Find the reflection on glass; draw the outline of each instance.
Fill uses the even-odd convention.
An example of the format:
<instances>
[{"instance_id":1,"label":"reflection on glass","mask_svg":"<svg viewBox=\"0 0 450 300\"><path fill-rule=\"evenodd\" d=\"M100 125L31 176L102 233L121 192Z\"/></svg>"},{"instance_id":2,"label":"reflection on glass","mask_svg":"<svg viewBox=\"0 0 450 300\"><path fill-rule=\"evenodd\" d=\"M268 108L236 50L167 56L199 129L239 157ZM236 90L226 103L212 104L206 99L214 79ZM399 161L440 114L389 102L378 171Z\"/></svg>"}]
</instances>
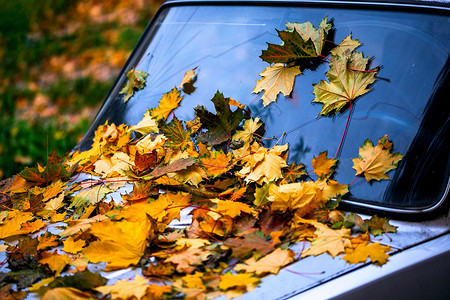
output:
<instances>
[{"instance_id":1,"label":"reflection on glass","mask_svg":"<svg viewBox=\"0 0 450 300\"><path fill-rule=\"evenodd\" d=\"M358 157L358 148L368 138L375 143L386 133L394 142L394 151L404 154L411 167L404 168L405 163L397 170L388 174L396 179L367 184L362 177L352 185L350 199L400 207L427 207L438 201L448 179L448 141L424 152L416 149L422 142L418 138L419 133L430 142L441 132L440 138L446 140L447 125L428 126L423 114L427 109L431 119L444 112L443 123L448 122L448 115L442 103L443 95L441 90L447 80L450 28L446 17L421 14L378 11L313 8L188 6L170 8L145 51L141 54L138 68L149 73L146 88L138 92L125 104L121 100L121 96L111 95L94 123L93 129L106 121L136 125L148 108L155 107L162 95L178 85L186 71L198 67L198 73L195 92L185 96L175 114L179 119L190 120L194 118L194 107L201 104L211 111L215 111L210 100L217 91L246 105L251 109L253 116L261 118L266 123L266 137L271 138L265 142L267 147L272 146L285 133L281 142L290 144L290 160L305 163L311 170L311 159L327 149L331 157L336 153L348 116L348 109L332 117L317 118L322 106L313 103L312 85L327 78L328 63L321 64L314 70L306 69L302 75L297 76L291 97L279 96L277 102L263 108L260 96L252 93L259 75L268 65L259 58L262 50L267 48L267 43L281 43L274 29L285 30L285 21L296 22L310 21L316 27L327 14L334 24L334 42L338 43L350 34L364 44L358 50L372 57L372 66L382 66L372 91L357 99L350 114L349 129L338 155L340 161L336 178L341 183L350 183L355 179L351 158ZM411 183L425 177L437 181L435 189L428 191L423 187L412 194ZM420 155L442 155L443 162L430 161L425 170L410 157ZM429 132L423 133L424 125Z\"/></svg>"}]
</instances>

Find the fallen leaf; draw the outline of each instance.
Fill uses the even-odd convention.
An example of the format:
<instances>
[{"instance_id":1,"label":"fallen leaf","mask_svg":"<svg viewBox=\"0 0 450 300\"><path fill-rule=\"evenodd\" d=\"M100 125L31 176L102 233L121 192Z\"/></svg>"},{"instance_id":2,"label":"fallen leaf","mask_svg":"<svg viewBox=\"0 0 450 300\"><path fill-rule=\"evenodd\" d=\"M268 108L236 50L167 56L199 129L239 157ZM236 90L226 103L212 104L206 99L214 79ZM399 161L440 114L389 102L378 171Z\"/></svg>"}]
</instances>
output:
<instances>
[{"instance_id":1,"label":"fallen leaf","mask_svg":"<svg viewBox=\"0 0 450 300\"><path fill-rule=\"evenodd\" d=\"M364 174L366 181L375 180L379 181L382 179L390 179L386 172L396 168L398 163L404 156L399 153L391 153L392 148L392 144L388 142L388 138L386 134L384 137L380 138L377 145L374 147L372 142L368 139L365 141L363 146L359 148L359 158L353 159L353 167L356 171L357 176Z\"/></svg>"},{"instance_id":2,"label":"fallen leaf","mask_svg":"<svg viewBox=\"0 0 450 300\"><path fill-rule=\"evenodd\" d=\"M180 96L180 92L175 88L173 88L170 92L163 94L163 95L157 107L150 110L151 116L156 119L156 121L160 120L161 119L167 119L167 118L171 112L179 106L179 104L183 97Z\"/></svg>"},{"instance_id":3,"label":"fallen leaf","mask_svg":"<svg viewBox=\"0 0 450 300\"><path fill-rule=\"evenodd\" d=\"M140 90L144 88L146 83L146 78L148 75L148 73L132 68L132 69L128 71L125 75L128 77L128 81L123 87L119 93L121 94L125 94L123 101L125 103L133 96L135 92Z\"/></svg>"},{"instance_id":4,"label":"fallen leaf","mask_svg":"<svg viewBox=\"0 0 450 300\"><path fill-rule=\"evenodd\" d=\"M387 263L389 255L386 253L393 250L388 246L384 246L378 243L374 243L366 245L361 244L357 246L354 250L347 250L346 252L347 254L342 258L349 263L353 264L366 262L369 257L373 263L380 266Z\"/></svg>"},{"instance_id":5,"label":"fallen leaf","mask_svg":"<svg viewBox=\"0 0 450 300\"><path fill-rule=\"evenodd\" d=\"M253 89L253 93L259 93L264 90L265 90L264 94L261 98L265 107L274 101L275 103L279 93L283 93L284 96L289 96L292 91L294 83L295 76L301 74L300 67L296 66L292 67L287 67L281 63L277 63L272 66L268 67L261 73L259 75L263 77L263 78L257 81L257 86Z\"/></svg>"},{"instance_id":6,"label":"fallen leaf","mask_svg":"<svg viewBox=\"0 0 450 300\"><path fill-rule=\"evenodd\" d=\"M239 271L243 271L247 273L255 273L261 275L267 273L278 274L279 270L283 267L292 262L294 258L294 253L290 250L284 250L277 248L271 253L258 260L251 258L245 261L245 264L238 264L233 270Z\"/></svg>"}]
</instances>

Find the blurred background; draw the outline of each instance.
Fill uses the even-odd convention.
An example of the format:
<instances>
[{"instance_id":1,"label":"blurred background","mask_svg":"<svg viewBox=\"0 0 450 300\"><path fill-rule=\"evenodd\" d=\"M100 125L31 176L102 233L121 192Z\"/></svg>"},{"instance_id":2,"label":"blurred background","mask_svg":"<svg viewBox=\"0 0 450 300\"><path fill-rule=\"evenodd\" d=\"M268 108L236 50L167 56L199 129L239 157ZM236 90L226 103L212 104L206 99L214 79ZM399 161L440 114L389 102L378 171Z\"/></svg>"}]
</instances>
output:
<instances>
[{"instance_id":1,"label":"blurred background","mask_svg":"<svg viewBox=\"0 0 450 300\"><path fill-rule=\"evenodd\" d=\"M154 13L164 1L160 0L0 0L0 179L6 178L19 172L26 166L33 166L38 162L45 164L47 152L47 138L49 151L54 147L59 155L63 155L74 147L87 129L121 69Z\"/></svg>"}]
</instances>

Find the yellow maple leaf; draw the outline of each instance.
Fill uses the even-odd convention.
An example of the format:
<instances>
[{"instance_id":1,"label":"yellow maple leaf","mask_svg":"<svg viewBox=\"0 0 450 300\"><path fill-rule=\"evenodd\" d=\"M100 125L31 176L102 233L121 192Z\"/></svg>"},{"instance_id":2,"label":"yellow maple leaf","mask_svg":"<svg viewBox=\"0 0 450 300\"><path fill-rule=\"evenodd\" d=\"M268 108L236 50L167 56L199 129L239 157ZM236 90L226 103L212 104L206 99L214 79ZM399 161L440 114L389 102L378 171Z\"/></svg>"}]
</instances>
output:
<instances>
[{"instance_id":1,"label":"yellow maple leaf","mask_svg":"<svg viewBox=\"0 0 450 300\"><path fill-rule=\"evenodd\" d=\"M255 133L260 127L263 123L259 123L260 119L258 117L254 119L252 118L251 118L245 121L243 126L243 130L242 131L238 131L233 135L232 140L239 141L239 140L245 142L243 143L248 143L252 141Z\"/></svg>"},{"instance_id":2,"label":"yellow maple leaf","mask_svg":"<svg viewBox=\"0 0 450 300\"><path fill-rule=\"evenodd\" d=\"M286 184L278 186L276 185L271 185L269 189L269 195L267 199L272 202L271 208L275 210L280 210L284 211L288 210L295 211L297 216L301 217L307 214L313 209L320 207L324 202L321 189L317 186L315 182L309 181L303 182Z\"/></svg>"},{"instance_id":3,"label":"yellow maple leaf","mask_svg":"<svg viewBox=\"0 0 450 300\"><path fill-rule=\"evenodd\" d=\"M72 222L70 227L58 234L60 235L58 236L65 237L86 231L89 227L91 227L92 223L99 222L103 221L104 220L108 218L104 215L97 215L93 217L88 219L80 219Z\"/></svg>"},{"instance_id":4,"label":"yellow maple leaf","mask_svg":"<svg viewBox=\"0 0 450 300\"><path fill-rule=\"evenodd\" d=\"M231 153L226 154L221 151L211 151L208 156L199 159L200 165L206 170L208 177L216 177L222 174L227 172L232 166L231 162L232 158Z\"/></svg>"},{"instance_id":5,"label":"yellow maple leaf","mask_svg":"<svg viewBox=\"0 0 450 300\"><path fill-rule=\"evenodd\" d=\"M387 263L389 255L386 253L393 250L388 246L384 246L378 243L373 243L367 245L361 244L357 245L357 246L354 250L348 249L346 251L346 255L342 258L349 263L353 264L360 263L364 263L369 257L373 263L377 265L382 265Z\"/></svg>"},{"instance_id":6,"label":"yellow maple leaf","mask_svg":"<svg viewBox=\"0 0 450 300\"><path fill-rule=\"evenodd\" d=\"M174 88L169 92L164 94L159 102L158 107L151 109L151 116L157 120L157 121L161 119L166 119L173 110L178 107L182 97L180 97L180 91L175 88Z\"/></svg>"},{"instance_id":7,"label":"yellow maple leaf","mask_svg":"<svg viewBox=\"0 0 450 300\"><path fill-rule=\"evenodd\" d=\"M149 110L148 109L139 123L129 128L130 130L138 132L144 135L148 133L159 133L159 130L158 125L155 119L153 119Z\"/></svg>"},{"instance_id":8,"label":"yellow maple leaf","mask_svg":"<svg viewBox=\"0 0 450 300\"><path fill-rule=\"evenodd\" d=\"M86 242L84 240L80 239L76 240L72 237L70 236L63 242L64 246L64 247L62 250L69 253L75 254L82 250L82 249L86 244Z\"/></svg>"},{"instance_id":9,"label":"yellow maple leaf","mask_svg":"<svg viewBox=\"0 0 450 300\"><path fill-rule=\"evenodd\" d=\"M351 230L346 228L342 228L338 230L331 229L327 225L317 222L309 222L316 227L316 231L314 233L316 236L312 242L310 247L303 251L301 255L303 257L313 255L315 256L327 252L334 257L344 252L346 247L351 247L350 234Z\"/></svg>"},{"instance_id":10,"label":"yellow maple leaf","mask_svg":"<svg viewBox=\"0 0 450 300\"><path fill-rule=\"evenodd\" d=\"M317 186L321 189L322 193L321 191L322 200L327 201L325 200L336 199L339 195L342 196L348 193L349 191L348 185L343 184L339 184L337 181L333 180L319 180L315 182Z\"/></svg>"},{"instance_id":11,"label":"yellow maple leaf","mask_svg":"<svg viewBox=\"0 0 450 300\"><path fill-rule=\"evenodd\" d=\"M137 264L144 253L150 228L150 224L141 224L125 221L115 222L108 219L101 222L93 223L90 228L90 232L99 239L91 243L83 249L84 256L94 263L103 262L109 263L105 269L108 270L127 267L132 264Z\"/></svg>"},{"instance_id":12,"label":"yellow maple leaf","mask_svg":"<svg viewBox=\"0 0 450 300\"><path fill-rule=\"evenodd\" d=\"M257 81L257 84L252 93L258 93L265 90L264 94L261 98L263 101L263 105L266 106L273 102L275 102L279 93L283 93L284 96L289 96L292 90L294 83L295 76L296 76L302 73L299 66L290 67L286 67L283 63L277 63L272 66L268 67L261 73L259 75L263 77L263 78Z\"/></svg>"},{"instance_id":13,"label":"yellow maple leaf","mask_svg":"<svg viewBox=\"0 0 450 300\"><path fill-rule=\"evenodd\" d=\"M90 294L71 287L58 287L56 288L48 289L42 297L41 300L62 300L60 299L68 300L89 299L94 299Z\"/></svg>"},{"instance_id":14,"label":"yellow maple leaf","mask_svg":"<svg viewBox=\"0 0 450 300\"><path fill-rule=\"evenodd\" d=\"M334 172L333 167L335 167L338 160L336 159L331 159L327 157L328 152L327 150L325 151L320 153L317 157L313 157L312 161L312 165L314 169L313 172L320 178L329 178L333 172Z\"/></svg>"},{"instance_id":15,"label":"yellow maple leaf","mask_svg":"<svg viewBox=\"0 0 450 300\"><path fill-rule=\"evenodd\" d=\"M293 261L295 255L293 251L289 250L283 250L278 248L269 254L258 260L256 260L253 257L245 261L245 264L238 264L234 269L237 271L243 271L249 273L255 273L261 275L267 273L277 274L281 268Z\"/></svg>"},{"instance_id":16,"label":"yellow maple leaf","mask_svg":"<svg viewBox=\"0 0 450 300\"><path fill-rule=\"evenodd\" d=\"M233 218L240 215L241 213L242 212L247 213L251 213L252 212L252 208L248 205L244 203L238 201L226 200L217 200L219 201L214 201L218 204L217 205L216 211L221 213L222 214L227 215Z\"/></svg>"},{"instance_id":17,"label":"yellow maple leaf","mask_svg":"<svg viewBox=\"0 0 450 300\"><path fill-rule=\"evenodd\" d=\"M210 241L206 239L196 238L177 238L176 241L177 249L188 248L200 248L206 245L208 245L212 243Z\"/></svg>"},{"instance_id":18,"label":"yellow maple leaf","mask_svg":"<svg viewBox=\"0 0 450 300\"><path fill-rule=\"evenodd\" d=\"M33 219L33 214L30 212L26 212L14 210L7 212L7 217L5 218L3 222L0 226L0 239L5 239L3 238L19 234L20 230L22 227L22 225L32 219Z\"/></svg>"},{"instance_id":19,"label":"yellow maple leaf","mask_svg":"<svg viewBox=\"0 0 450 300\"><path fill-rule=\"evenodd\" d=\"M386 135L380 139L375 147L374 147L372 142L368 139L367 139L362 147L359 147L359 158L353 159L353 167L356 171L356 175L364 174L366 181L375 180L379 181L382 179L390 179L386 172L396 168L398 163L404 156L398 153L390 153L393 145L388 140L388 136Z\"/></svg>"},{"instance_id":20,"label":"yellow maple leaf","mask_svg":"<svg viewBox=\"0 0 450 300\"><path fill-rule=\"evenodd\" d=\"M225 290L232 288L239 287L247 287L245 286L250 285L254 286L257 285L260 281L260 279L255 277L251 273L233 274L229 272L225 274L220 276L220 282L218 286L220 289Z\"/></svg>"},{"instance_id":21,"label":"yellow maple leaf","mask_svg":"<svg viewBox=\"0 0 450 300\"><path fill-rule=\"evenodd\" d=\"M42 264L47 264L52 271L56 272L56 275L59 275L60 273L64 268L71 260L71 258L67 255L62 255L57 253L56 249L53 253L47 252L40 253L42 258L38 261Z\"/></svg>"},{"instance_id":22,"label":"yellow maple leaf","mask_svg":"<svg viewBox=\"0 0 450 300\"><path fill-rule=\"evenodd\" d=\"M206 292L207 288L203 282L202 278L204 277L204 273L202 272L198 272L198 271L193 274L186 274L188 275L182 277L181 279L184 281L184 286L188 287L186 288L191 288L200 289Z\"/></svg>"},{"instance_id":23,"label":"yellow maple leaf","mask_svg":"<svg viewBox=\"0 0 450 300\"><path fill-rule=\"evenodd\" d=\"M268 183L282 178L282 168L287 166L286 159L288 144L281 146L277 145L270 149L262 147L256 148L252 145L249 149L258 149L254 152L248 152L246 155L244 151L241 160L246 163L243 168L238 172L236 172L236 176L244 177L246 182L255 182L261 185L264 183ZM240 153L235 151L239 158Z\"/></svg>"},{"instance_id":24,"label":"yellow maple leaf","mask_svg":"<svg viewBox=\"0 0 450 300\"><path fill-rule=\"evenodd\" d=\"M142 299L146 295L148 286L148 281L143 277L136 275L135 279L132 281L125 280L121 280L117 281L114 285L96 287L95 290L105 295L111 294L111 299L129 299L133 298Z\"/></svg>"}]
</instances>

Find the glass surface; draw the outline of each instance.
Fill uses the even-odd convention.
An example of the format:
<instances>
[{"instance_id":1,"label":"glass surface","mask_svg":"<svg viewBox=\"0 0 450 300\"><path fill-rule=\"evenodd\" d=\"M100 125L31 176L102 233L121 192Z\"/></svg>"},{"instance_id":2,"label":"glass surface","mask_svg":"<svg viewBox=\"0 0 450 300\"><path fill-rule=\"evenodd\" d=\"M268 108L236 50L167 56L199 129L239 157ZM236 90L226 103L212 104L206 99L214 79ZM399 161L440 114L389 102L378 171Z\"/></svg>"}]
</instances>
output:
<instances>
[{"instance_id":1,"label":"glass surface","mask_svg":"<svg viewBox=\"0 0 450 300\"><path fill-rule=\"evenodd\" d=\"M303 162L312 171L311 159L326 149L330 158L335 156L349 115L349 129L337 156L340 160L335 179L341 183L352 184L347 198L352 200L401 208L424 208L435 204L444 193L449 174L448 109L446 103L449 97L447 76L450 39L450 25L448 16L384 11L323 8L219 6L184 6L170 8L152 29L153 36L144 52L139 54L137 69L148 72L146 88L138 92L126 103L122 102L123 95L111 94L96 119L88 136L92 136L93 130L107 120L116 124L125 123L134 125L142 118L147 108L156 107L163 94L180 84L185 72L196 67L198 71L195 93L184 96L180 106L174 113L179 119L190 120L194 118L194 107L201 104L214 113L214 107L210 100L217 91L246 105L251 109L253 117L260 117L266 124L266 137L275 138L264 143L268 148L281 138L279 144L290 143L289 161ZM270 65L260 59L261 51L267 49L267 43L281 44L275 29L285 30L286 21L303 23L309 21L316 27L326 15L333 21L333 35L328 38L338 43L350 34L364 44L357 49L372 58L371 66L383 66L371 91L357 99L351 110L347 108L334 116L316 118L323 105L310 103L314 98L312 85L326 79L329 64L325 61L314 70L305 69L303 75L297 76L291 97L279 96L276 103L263 107L260 94L252 93L261 72ZM362 177L355 180L352 158L358 157L358 149L367 138L375 143L386 133L395 145L393 151L406 155L397 169L387 174L394 179L368 183ZM88 142L83 142L81 149L88 147Z\"/></svg>"}]
</instances>

